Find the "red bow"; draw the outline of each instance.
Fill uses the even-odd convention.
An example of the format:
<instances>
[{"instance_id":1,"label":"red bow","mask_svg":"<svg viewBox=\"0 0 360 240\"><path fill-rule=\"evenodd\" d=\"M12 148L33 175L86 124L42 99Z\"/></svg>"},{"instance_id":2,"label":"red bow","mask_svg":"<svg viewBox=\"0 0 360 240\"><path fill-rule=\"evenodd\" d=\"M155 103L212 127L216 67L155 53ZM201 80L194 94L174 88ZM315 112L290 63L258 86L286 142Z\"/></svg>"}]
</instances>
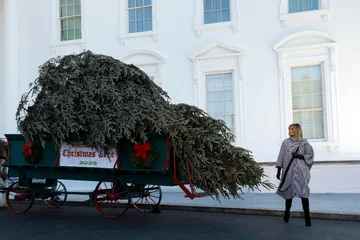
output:
<instances>
[{"instance_id":1,"label":"red bow","mask_svg":"<svg viewBox=\"0 0 360 240\"><path fill-rule=\"evenodd\" d=\"M33 153L32 155L32 149L33 145L32 141L27 142L29 143L24 143L23 145L23 149L25 157L32 157Z\"/></svg>"},{"instance_id":2,"label":"red bow","mask_svg":"<svg viewBox=\"0 0 360 240\"><path fill-rule=\"evenodd\" d=\"M138 158L142 158L140 159L146 160L147 155L147 151L151 150L150 149L150 143L147 143L147 142L143 144L141 143L136 143L134 147L134 150L136 150L136 157Z\"/></svg>"}]
</instances>

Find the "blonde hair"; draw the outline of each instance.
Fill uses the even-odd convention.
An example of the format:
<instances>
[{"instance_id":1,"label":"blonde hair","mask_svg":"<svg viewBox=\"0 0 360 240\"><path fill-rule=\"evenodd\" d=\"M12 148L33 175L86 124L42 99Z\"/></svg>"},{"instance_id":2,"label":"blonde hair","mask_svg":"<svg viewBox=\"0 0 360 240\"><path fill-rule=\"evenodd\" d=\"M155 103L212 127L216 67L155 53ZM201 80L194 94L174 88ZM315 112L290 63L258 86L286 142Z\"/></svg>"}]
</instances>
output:
<instances>
[{"instance_id":1,"label":"blonde hair","mask_svg":"<svg viewBox=\"0 0 360 240\"><path fill-rule=\"evenodd\" d=\"M303 134L302 130L301 125L297 123L292 123L294 124L290 124L288 128L289 130L291 126L292 127L294 128L294 136L300 140L303 138Z\"/></svg>"}]
</instances>

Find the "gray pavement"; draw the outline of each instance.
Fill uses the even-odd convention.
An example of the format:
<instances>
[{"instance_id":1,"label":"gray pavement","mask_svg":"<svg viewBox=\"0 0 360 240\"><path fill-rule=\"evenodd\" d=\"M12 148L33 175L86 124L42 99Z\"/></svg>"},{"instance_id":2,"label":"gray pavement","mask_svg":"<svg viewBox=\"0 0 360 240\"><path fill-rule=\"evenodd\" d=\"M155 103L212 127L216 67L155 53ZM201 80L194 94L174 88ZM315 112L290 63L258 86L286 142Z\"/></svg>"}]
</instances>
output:
<instances>
[{"instance_id":1,"label":"gray pavement","mask_svg":"<svg viewBox=\"0 0 360 240\"><path fill-rule=\"evenodd\" d=\"M236 214L203 212L181 211L164 210L159 214L150 214L142 213L134 209L129 209L127 213L117 219L107 219L102 217L94 207L80 206L63 206L57 209L51 209L42 204L36 204L26 214L15 214L6 209L0 209L0 239L9 240L27 239L46 240L50 239L54 240L75 239L80 240L99 239L132 239L136 240L165 239L183 239L230 240L235 239L250 240L356 240L360 239L359 222L349 221L312 219L312 227L304 227L304 218L292 218L286 224L280 216L271 216Z\"/></svg>"}]
</instances>

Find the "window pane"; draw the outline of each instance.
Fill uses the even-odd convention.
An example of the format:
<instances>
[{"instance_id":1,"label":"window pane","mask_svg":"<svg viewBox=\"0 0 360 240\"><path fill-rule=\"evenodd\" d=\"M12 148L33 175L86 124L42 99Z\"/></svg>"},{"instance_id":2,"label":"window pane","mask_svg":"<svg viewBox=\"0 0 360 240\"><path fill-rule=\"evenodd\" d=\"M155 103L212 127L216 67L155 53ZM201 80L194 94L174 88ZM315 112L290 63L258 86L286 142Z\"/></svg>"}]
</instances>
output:
<instances>
[{"instance_id":1,"label":"window pane","mask_svg":"<svg viewBox=\"0 0 360 240\"><path fill-rule=\"evenodd\" d=\"M204 24L213 23L212 12L205 12L204 15Z\"/></svg>"},{"instance_id":2,"label":"window pane","mask_svg":"<svg viewBox=\"0 0 360 240\"><path fill-rule=\"evenodd\" d=\"M311 81L303 81L302 84L302 94L311 94L312 92L312 85Z\"/></svg>"},{"instance_id":3,"label":"window pane","mask_svg":"<svg viewBox=\"0 0 360 240\"><path fill-rule=\"evenodd\" d=\"M216 101L224 101L224 92L222 91L217 91L216 94Z\"/></svg>"},{"instance_id":4,"label":"window pane","mask_svg":"<svg viewBox=\"0 0 360 240\"><path fill-rule=\"evenodd\" d=\"M74 6L74 15L81 15L81 5L79 4L75 5Z\"/></svg>"},{"instance_id":5,"label":"window pane","mask_svg":"<svg viewBox=\"0 0 360 240\"><path fill-rule=\"evenodd\" d=\"M230 10L223 10L222 13L222 21L230 21Z\"/></svg>"},{"instance_id":6,"label":"window pane","mask_svg":"<svg viewBox=\"0 0 360 240\"><path fill-rule=\"evenodd\" d=\"M213 5L211 6L213 6L213 10L217 10L221 9L221 1L219 0L212 0Z\"/></svg>"},{"instance_id":7,"label":"window pane","mask_svg":"<svg viewBox=\"0 0 360 240\"><path fill-rule=\"evenodd\" d=\"M75 39L81 39L81 29L75 29Z\"/></svg>"},{"instance_id":8,"label":"window pane","mask_svg":"<svg viewBox=\"0 0 360 240\"><path fill-rule=\"evenodd\" d=\"M293 115L293 122L296 123L302 123L302 113L300 112L294 112Z\"/></svg>"},{"instance_id":9,"label":"window pane","mask_svg":"<svg viewBox=\"0 0 360 240\"><path fill-rule=\"evenodd\" d=\"M222 89L223 87L223 82L221 78L221 75L217 74L218 75L214 75L218 78L215 80L215 88L220 89L218 88Z\"/></svg>"},{"instance_id":10,"label":"window pane","mask_svg":"<svg viewBox=\"0 0 360 240\"><path fill-rule=\"evenodd\" d=\"M76 18L75 21L75 28L81 28L81 18Z\"/></svg>"},{"instance_id":11,"label":"window pane","mask_svg":"<svg viewBox=\"0 0 360 240\"><path fill-rule=\"evenodd\" d=\"M314 123L317 124L323 124L323 111L315 111L314 114Z\"/></svg>"},{"instance_id":12,"label":"window pane","mask_svg":"<svg viewBox=\"0 0 360 240\"><path fill-rule=\"evenodd\" d=\"M302 96L302 100L303 104L302 109L311 109L313 104L312 103L312 99L311 95L309 96L304 95Z\"/></svg>"},{"instance_id":13,"label":"window pane","mask_svg":"<svg viewBox=\"0 0 360 240\"><path fill-rule=\"evenodd\" d=\"M144 11L142 10L136 10L136 19L139 20L143 20L144 18Z\"/></svg>"},{"instance_id":14,"label":"window pane","mask_svg":"<svg viewBox=\"0 0 360 240\"><path fill-rule=\"evenodd\" d=\"M311 125L303 125L303 137L309 139L314 139L313 128L313 126Z\"/></svg>"},{"instance_id":15,"label":"window pane","mask_svg":"<svg viewBox=\"0 0 360 240\"><path fill-rule=\"evenodd\" d=\"M301 93L301 88L302 84L299 80L298 82L292 82L292 94L295 95L300 95Z\"/></svg>"},{"instance_id":16,"label":"window pane","mask_svg":"<svg viewBox=\"0 0 360 240\"><path fill-rule=\"evenodd\" d=\"M67 0L67 5L72 5L73 4L73 0Z\"/></svg>"},{"instance_id":17,"label":"window pane","mask_svg":"<svg viewBox=\"0 0 360 240\"><path fill-rule=\"evenodd\" d=\"M226 90L228 91L224 91L225 97L225 101L233 101L233 95L232 90Z\"/></svg>"},{"instance_id":18,"label":"window pane","mask_svg":"<svg viewBox=\"0 0 360 240\"><path fill-rule=\"evenodd\" d=\"M313 107L316 108L322 108L323 106L322 100L322 96L321 94L319 95L314 95L313 98Z\"/></svg>"},{"instance_id":19,"label":"window pane","mask_svg":"<svg viewBox=\"0 0 360 240\"><path fill-rule=\"evenodd\" d=\"M143 0L136 0L136 7L140 7L143 6Z\"/></svg>"},{"instance_id":20,"label":"window pane","mask_svg":"<svg viewBox=\"0 0 360 240\"><path fill-rule=\"evenodd\" d=\"M232 131L234 130L234 117L232 116L225 116L225 123L228 128Z\"/></svg>"},{"instance_id":21,"label":"window pane","mask_svg":"<svg viewBox=\"0 0 360 240\"><path fill-rule=\"evenodd\" d=\"M137 23L136 27L137 25L137 32L143 32L144 30L144 22L143 21L139 21L135 23Z\"/></svg>"},{"instance_id":22,"label":"window pane","mask_svg":"<svg viewBox=\"0 0 360 240\"><path fill-rule=\"evenodd\" d=\"M289 0L289 13L299 12L298 11L298 4L297 0Z\"/></svg>"},{"instance_id":23,"label":"window pane","mask_svg":"<svg viewBox=\"0 0 360 240\"><path fill-rule=\"evenodd\" d=\"M145 17L144 15L145 19L151 19L152 17L152 8L146 8L144 13Z\"/></svg>"},{"instance_id":24,"label":"window pane","mask_svg":"<svg viewBox=\"0 0 360 240\"><path fill-rule=\"evenodd\" d=\"M152 20L150 19L151 20L146 20L145 23L145 31L151 31L152 29Z\"/></svg>"},{"instance_id":25,"label":"window pane","mask_svg":"<svg viewBox=\"0 0 360 240\"><path fill-rule=\"evenodd\" d=\"M232 74L230 73L226 73L228 74L224 74L224 86L227 87L232 87Z\"/></svg>"},{"instance_id":26,"label":"window pane","mask_svg":"<svg viewBox=\"0 0 360 240\"><path fill-rule=\"evenodd\" d=\"M224 103L222 102L216 102L215 105L215 113L218 114L223 114L224 112Z\"/></svg>"},{"instance_id":27,"label":"window pane","mask_svg":"<svg viewBox=\"0 0 360 240\"><path fill-rule=\"evenodd\" d=\"M60 16L63 17L67 16L66 10L66 6L61 6L61 11Z\"/></svg>"},{"instance_id":28,"label":"window pane","mask_svg":"<svg viewBox=\"0 0 360 240\"><path fill-rule=\"evenodd\" d=\"M134 8L135 6L135 0L129 0L128 3L129 8Z\"/></svg>"},{"instance_id":29,"label":"window pane","mask_svg":"<svg viewBox=\"0 0 360 240\"><path fill-rule=\"evenodd\" d=\"M295 81L297 80L301 80L301 68L299 67L295 67L291 68L291 79Z\"/></svg>"},{"instance_id":30,"label":"window pane","mask_svg":"<svg viewBox=\"0 0 360 240\"><path fill-rule=\"evenodd\" d=\"M129 10L129 22L135 21L136 19L136 17L135 10L131 10L130 12Z\"/></svg>"},{"instance_id":31,"label":"window pane","mask_svg":"<svg viewBox=\"0 0 360 240\"><path fill-rule=\"evenodd\" d=\"M62 20L61 23L61 29L64 30L68 29L68 20Z\"/></svg>"},{"instance_id":32,"label":"window pane","mask_svg":"<svg viewBox=\"0 0 360 240\"><path fill-rule=\"evenodd\" d=\"M73 29L72 29L68 31L68 39L70 40L74 40L75 38L75 33Z\"/></svg>"},{"instance_id":33,"label":"window pane","mask_svg":"<svg viewBox=\"0 0 360 240\"><path fill-rule=\"evenodd\" d=\"M322 93L322 85L321 80L314 80L313 82L312 80L313 93Z\"/></svg>"},{"instance_id":34,"label":"window pane","mask_svg":"<svg viewBox=\"0 0 360 240\"><path fill-rule=\"evenodd\" d=\"M76 19L72 18L68 20L68 29L74 29L75 27L75 20Z\"/></svg>"},{"instance_id":35,"label":"window pane","mask_svg":"<svg viewBox=\"0 0 360 240\"><path fill-rule=\"evenodd\" d=\"M318 4L318 0L310 0L310 5L309 10L318 10L319 9Z\"/></svg>"},{"instance_id":36,"label":"window pane","mask_svg":"<svg viewBox=\"0 0 360 240\"><path fill-rule=\"evenodd\" d=\"M74 4L81 4L81 1L79 0L74 0Z\"/></svg>"},{"instance_id":37,"label":"window pane","mask_svg":"<svg viewBox=\"0 0 360 240\"><path fill-rule=\"evenodd\" d=\"M230 114L233 113L233 102L231 101L227 101L229 102L225 102L225 112L226 114Z\"/></svg>"},{"instance_id":38,"label":"window pane","mask_svg":"<svg viewBox=\"0 0 360 240\"><path fill-rule=\"evenodd\" d=\"M229 1L231 0L222 0L222 9L229 9L230 8Z\"/></svg>"},{"instance_id":39,"label":"window pane","mask_svg":"<svg viewBox=\"0 0 360 240\"><path fill-rule=\"evenodd\" d=\"M213 14L214 20L213 18L214 23L219 22L221 22L221 11L215 11Z\"/></svg>"},{"instance_id":40,"label":"window pane","mask_svg":"<svg viewBox=\"0 0 360 240\"><path fill-rule=\"evenodd\" d=\"M303 112L303 124L313 124L313 113L311 112Z\"/></svg>"},{"instance_id":41,"label":"window pane","mask_svg":"<svg viewBox=\"0 0 360 240\"><path fill-rule=\"evenodd\" d=\"M204 11L211 11L212 9L211 5L211 3L212 5L211 0L205 0L204 3Z\"/></svg>"},{"instance_id":42,"label":"window pane","mask_svg":"<svg viewBox=\"0 0 360 240\"><path fill-rule=\"evenodd\" d=\"M131 33L136 32L136 22L130 22L129 25L129 32Z\"/></svg>"},{"instance_id":43,"label":"window pane","mask_svg":"<svg viewBox=\"0 0 360 240\"><path fill-rule=\"evenodd\" d=\"M299 9L300 13L302 11L307 11L308 9L308 1L310 0L298 0L299 4Z\"/></svg>"},{"instance_id":44,"label":"window pane","mask_svg":"<svg viewBox=\"0 0 360 240\"><path fill-rule=\"evenodd\" d=\"M66 5L66 0L60 0L60 5L62 6Z\"/></svg>"},{"instance_id":45,"label":"window pane","mask_svg":"<svg viewBox=\"0 0 360 240\"><path fill-rule=\"evenodd\" d=\"M302 78L300 79L304 80L308 80L311 79L311 70L310 66L305 66L307 67L301 67L302 73Z\"/></svg>"},{"instance_id":46,"label":"window pane","mask_svg":"<svg viewBox=\"0 0 360 240\"><path fill-rule=\"evenodd\" d=\"M209 89L214 89L215 85L215 80L214 75L207 75L206 78L206 88Z\"/></svg>"},{"instance_id":47,"label":"window pane","mask_svg":"<svg viewBox=\"0 0 360 240\"><path fill-rule=\"evenodd\" d=\"M320 65L315 65L317 66L311 66L311 77L314 81L315 80L321 79L321 69Z\"/></svg>"},{"instance_id":48,"label":"window pane","mask_svg":"<svg viewBox=\"0 0 360 240\"><path fill-rule=\"evenodd\" d=\"M67 16L73 16L74 14L74 6L72 5L68 5L67 8Z\"/></svg>"},{"instance_id":49,"label":"window pane","mask_svg":"<svg viewBox=\"0 0 360 240\"><path fill-rule=\"evenodd\" d=\"M152 4L151 1L152 0L144 0L144 6L150 6Z\"/></svg>"},{"instance_id":50,"label":"window pane","mask_svg":"<svg viewBox=\"0 0 360 240\"><path fill-rule=\"evenodd\" d=\"M215 93L217 92L207 92L207 100L208 104L210 102L215 102L216 101L215 98Z\"/></svg>"},{"instance_id":51,"label":"window pane","mask_svg":"<svg viewBox=\"0 0 360 240\"><path fill-rule=\"evenodd\" d=\"M215 114L215 103L208 103L207 106L207 111L209 115L211 115Z\"/></svg>"},{"instance_id":52,"label":"window pane","mask_svg":"<svg viewBox=\"0 0 360 240\"><path fill-rule=\"evenodd\" d=\"M314 134L315 134L314 138L317 139L322 139L326 138L324 136L324 126L322 125L315 125L314 128Z\"/></svg>"},{"instance_id":53,"label":"window pane","mask_svg":"<svg viewBox=\"0 0 360 240\"><path fill-rule=\"evenodd\" d=\"M293 110L301 110L302 108L301 97L299 96L294 96L292 99Z\"/></svg>"},{"instance_id":54,"label":"window pane","mask_svg":"<svg viewBox=\"0 0 360 240\"><path fill-rule=\"evenodd\" d=\"M67 41L68 39L67 34L67 30L62 30L61 33L61 40L63 41Z\"/></svg>"}]
</instances>

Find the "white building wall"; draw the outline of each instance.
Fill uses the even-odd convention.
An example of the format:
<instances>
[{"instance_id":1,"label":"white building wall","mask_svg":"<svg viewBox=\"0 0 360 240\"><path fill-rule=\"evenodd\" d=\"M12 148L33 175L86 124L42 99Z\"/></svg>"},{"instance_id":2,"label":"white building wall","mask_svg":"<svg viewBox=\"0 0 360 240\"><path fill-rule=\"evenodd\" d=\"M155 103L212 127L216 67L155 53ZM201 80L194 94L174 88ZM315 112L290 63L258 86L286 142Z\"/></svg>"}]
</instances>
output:
<instances>
[{"instance_id":1,"label":"white building wall","mask_svg":"<svg viewBox=\"0 0 360 240\"><path fill-rule=\"evenodd\" d=\"M360 84L357 70L360 63L358 56L360 52L360 32L356 29L360 16L355 9L360 9L360 2L355 0L321 0L329 10L312 13L297 14L298 17L282 17L280 22L280 12L284 11L284 0L255 1L233 1L235 9L232 14L237 20L229 25L223 24L219 27L205 29L198 26L201 19L201 0L153 0L154 33L131 37L126 34L126 0L82 0L83 41L70 44L58 41L59 32L57 15L58 9L58 0L34 0L30 1L18 0L18 44L19 58L18 71L21 94L28 90L28 84L37 77L38 66L50 58L61 55L89 50L139 65L142 69L155 77L154 81L163 87L169 94L174 103L184 103L204 107L204 90L200 85L206 71L221 71L222 67L234 72L238 92L236 113L237 143L243 147L252 150L257 162L275 162L282 140L286 135L288 123L282 122L282 91L279 79L279 55L273 48L288 36L306 31L312 31L330 35L338 45L336 49L336 84L335 91L338 121L335 126L339 133L337 141L328 146L327 143L313 143L316 153L316 162L329 161L323 164L315 165L313 170L312 189L316 191L334 192L360 192L359 188L353 183L360 168L360 154L359 128L360 116L357 106L360 102ZM313 45L318 43L319 38L308 37L294 40L288 44ZM264 166L272 182L276 182L274 166L266 163ZM17 132L13 125L6 129L1 124L0 134ZM341 170L342 179L337 178L338 186L330 184ZM15 92L9 102L18 102ZM14 121L13 116L2 116L8 121ZM333 165L337 161L354 161L341 164ZM3 69L9 67L6 62L2 62ZM10 79L2 78L2 83L8 83ZM1 87L1 94L9 90ZM315 54L316 50L310 48L310 52Z\"/></svg>"}]
</instances>

